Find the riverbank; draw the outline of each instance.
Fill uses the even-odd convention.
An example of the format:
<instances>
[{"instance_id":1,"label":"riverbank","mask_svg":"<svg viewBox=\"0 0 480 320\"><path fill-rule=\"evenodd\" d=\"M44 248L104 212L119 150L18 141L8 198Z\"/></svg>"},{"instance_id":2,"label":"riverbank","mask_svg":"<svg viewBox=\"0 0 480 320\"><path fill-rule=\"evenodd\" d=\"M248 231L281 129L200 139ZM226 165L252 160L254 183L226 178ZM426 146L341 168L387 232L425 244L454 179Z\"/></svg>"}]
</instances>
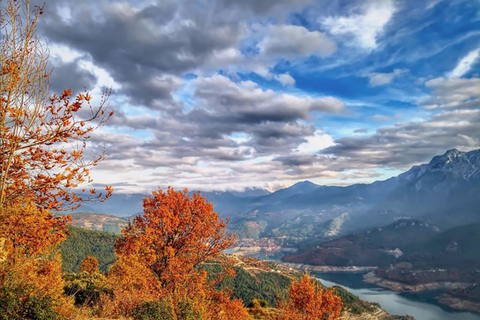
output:
<instances>
[{"instance_id":1,"label":"riverbank","mask_svg":"<svg viewBox=\"0 0 480 320\"><path fill-rule=\"evenodd\" d=\"M295 268L300 270L318 272L333 272L338 273L336 272L355 273L363 273L370 272L378 268L374 266L348 266L344 267L328 266L320 266L304 264L281 262L284 265L292 267L290 268Z\"/></svg>"},{"instance_id":2,"label":"riverbank","mask_svg":"<svg viewBox=\"0 0 480 320\"><path fill-rule=\"evenodd\" d=\"M374 284L378 286L390 289L397 292L414 292L416 293L421 292L443 290L450 290L467 289L472 285L471 283L450 281L434 282L418 284L408 284L396 281L385 279L376 275L374 271L371 271L363 276L363 281L367 283ZM480 303L463 298L456 297L450 293L446 293L436 298L438 302L456 310L469 311L480 313Z\"/></svg>"},{"instance_id":3,"label":"riverbank","mask_svg":"<svg viewBox=\"0 0 480 320\"><path fill-rule=\"evenodd\" d=\"M443 304L448 306L451 308L458 310L465 310L480 313L480 303L478 302L465 300L451 295L449 294L444 294L438 298L438 301Z\"/></svg>"},{"instance_id":4,"label":"riverbank","mask_svg":"<svg viewBox=\"0 0 480 320\"><path fill-rule=\"evenodd\" d=\"M389 280L381 277L375 274L376 266L345 266L341 267L335 266L322 266L306 264L285 262L279 260L284 253L292 252L292 248L277 246L266 247L264 246L238 246L232 249L233 254L252 256L266 260L272 260L285 266L293 269L313 272L326 273L341 273L364 274L363 279L364 282L386 288L396 292L417 293L428 292L440 290L446 291L450 290L467 289L473 283L456 281L438 281L416 284L409 284L398 281ZM458 310L480 313L480 303L478 302L469 300L464 297L457 297L449 293L446 293L441 296L435 298L436 301L453 309Z\"/></svg>"}]
</instances>

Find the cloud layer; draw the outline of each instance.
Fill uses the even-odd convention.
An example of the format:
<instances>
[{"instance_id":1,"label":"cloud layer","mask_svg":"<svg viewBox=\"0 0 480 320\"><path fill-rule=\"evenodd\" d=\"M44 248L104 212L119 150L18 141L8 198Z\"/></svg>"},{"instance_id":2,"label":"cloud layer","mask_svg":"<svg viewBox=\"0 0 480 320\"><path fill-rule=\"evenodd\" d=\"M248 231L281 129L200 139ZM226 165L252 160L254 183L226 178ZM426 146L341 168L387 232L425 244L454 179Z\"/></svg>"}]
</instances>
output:
<instances>
[{"instance_id":1,"label":"cloud layer","mask_svg":"<svg viewBox=\"0 0 480 320\"><path fill-rule=\"evenodd\" d=\"M480 147L480 95L477 16L480 10L464 1L419 2L406 0L332 1L328 3L308 0L254 1L196 0L168 1L127 0L123 1L91 0L77 2L53 0L48 2L39 28L52 50L51 65L55 68L51 83L51 91L61 91L65 85L76 91L87 89L98 95L103 87L112 87L111 104L116 113L107 126L92 136L91 152L101 152L105 148L108 158L94 172L95 182L115 184L120 192L135 192L168 185L208 190L260 187L278 188L302 179L309 179L326 184L347 184L385 178L453 147L467 150Z\"/></svg>"}]
</instances>

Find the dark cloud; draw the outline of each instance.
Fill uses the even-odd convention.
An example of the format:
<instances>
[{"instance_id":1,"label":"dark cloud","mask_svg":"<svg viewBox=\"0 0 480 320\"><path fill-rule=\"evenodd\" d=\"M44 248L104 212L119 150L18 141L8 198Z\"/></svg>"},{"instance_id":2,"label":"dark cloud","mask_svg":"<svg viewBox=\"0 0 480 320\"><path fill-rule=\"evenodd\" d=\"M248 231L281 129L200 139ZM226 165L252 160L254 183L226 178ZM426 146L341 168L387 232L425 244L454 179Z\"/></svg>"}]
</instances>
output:
<instances>
[{"instance_id":1,"label":"dark cloud","mask_svg":"<svg viewBox=\"0 0 480 320\"><path fill-rule=\"evenodd\" d=\"M293 10L299 9L313 2L313 0L221 0L223 1L218 1L218 5L224 8L231 10L243 10L247 9L256 14L265 15L275 13L281 13L287 10L291 12Z\"/></svg>"},{"instance_id":2,"label":"dark cloud","mask_svg":"<svg viewBox=\"0 0 480 320\"><path fill-rule=\"evenodd\" d=\"M107 70L122 87L122 91L136 103L151 107L153 101L158 100L169 103L173 100L171 94L179 83L175 76L194 69L202 65L215 50L221 50L236 46L244 31L244 26L238 21L231 22L208 18L215 9L198 3L192 7L174 2L159 2L158 4L139 9L126 2L88 1L79 2L61 1L52 2L47 5L45 17L41 22L40 29L47 38L56 43L64 44L79 51L90 55L96 65ZM69 11L70 18L61 17L65 10ZM92 8L97 8L97 14L92 14Z\"/></svg>"},{"instance_id":3,"label":"dark cloud","mask_svg":"<svg viewBox=\"0 0 480 320\"><path fill-rule=\"evenodd\" d=\"M58 94L62 92L66 89L71 88L74 93L82 92L86 89L87 90L91 90L96 84L97 78L94 74L89 71L82 68L78 65L78 60L70 62L64 63L57 60L53 62L54 66L52 74L50 80L50 91Z\"/></svg>"}]
</instances>

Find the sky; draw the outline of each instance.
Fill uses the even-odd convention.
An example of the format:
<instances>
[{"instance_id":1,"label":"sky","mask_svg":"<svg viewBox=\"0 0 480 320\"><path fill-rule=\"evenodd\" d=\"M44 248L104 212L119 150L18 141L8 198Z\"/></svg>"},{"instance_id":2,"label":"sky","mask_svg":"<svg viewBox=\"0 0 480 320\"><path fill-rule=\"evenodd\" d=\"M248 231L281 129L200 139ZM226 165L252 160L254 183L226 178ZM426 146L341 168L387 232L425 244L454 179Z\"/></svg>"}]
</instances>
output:
<instances>
[{"instance_id":1,"label":"sky","mask_svg":"<svg viewBox=\"0 0 480 320\"><path fill-rule=\"evenodd\" d=\"M105 152L107 159L91 172L96 185L110 184L120 193L145 192L167 186L197 190L239 190L258 187L275 190L305 179L323 185L347 185L387 179L452 148L467 151L480 148L480 0L196 0L130 0L126 1L90 0L78 1L48 0L37 31L50 49L50 66L54 68L50 85L54 93L70 86L75 93L86 89L99 98L103 89L112 88L109 104L115 114L106 125L92 135L89 145L90 152Z\"/></svg>"}]
</instances>

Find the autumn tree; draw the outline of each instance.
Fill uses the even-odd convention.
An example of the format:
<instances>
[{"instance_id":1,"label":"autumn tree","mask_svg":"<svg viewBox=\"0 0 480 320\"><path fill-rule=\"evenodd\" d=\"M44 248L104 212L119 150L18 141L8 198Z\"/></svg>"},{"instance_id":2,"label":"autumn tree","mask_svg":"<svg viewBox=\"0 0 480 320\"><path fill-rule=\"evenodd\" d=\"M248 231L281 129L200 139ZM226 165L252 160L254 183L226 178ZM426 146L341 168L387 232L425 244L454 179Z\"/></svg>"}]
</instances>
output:
<instances>
[{"instance_id":1,"label":"autumn tree","mask_svg":"<svg viewBox=\"0 0 480 320\"><path fill-rule=\"evenodd\" d=\"M39 208L32 202L24 201L14 201L9 203L9 208L3 212L2 221L0 225L0 236L3 240L3 249L8 255L12 254L12 258L19 254L35 258L43 254L47 254L59 245L62 241L66 239L68 231L65 224L69 221L69 216L64 216L54 217L47 209Z\"/></svg>"},{"instance_id":2,"label":"autumn tree","mask_svg":"<svg viewBox=\"0 0 480 320\"><path fill-rule=\"evenodd\" d=\"M235 236L227 233L226 224L213 209L213 205L205 200L199 193L195 193L191 196L187 195L187 190L178 192L169 187L166 192L161 190L153 191L151 196L147 196L143 202L143 215L135 217L131 223L122 231L122 236L116 243L116 253L121 260L127 260L136 259L143 265L155 273L163 287L169 287L182 282L189 273L200 263L211 257L214 257L236 242Z\"/></svg>"},{"instance_id":3,"label":"autumn tree","mask_svg":"<svg viewBox=\"0 0 480 320\"><path fill-rule=\"evenodd\" d=\"M328 289L322 288L316 279L312 278L307 274L305 274L298 280L292 283L289 290L289 301L286 307L285 314L282 320L330 320L337 319L341 316L342 305L341 298L335 295L332 288Z\"/></svg>"},{"instance_id":4,"label":"autumn tree","mask_svg":"<svg viewBox=\"0 0 480 320\"><path fill-rule=\"evenodd\" d=\"M81 263L80 268L80 272L86 272L90 274L91 275L100 273L99 268L99 264L97 259L93 256L87 256Z\"/></svg>"},{"instance_id":5,"label":"autumn tree","mask_svg":"<svg viewBox=\"0 0 480 320\"><path fill-rule=\"evenodd\" d=\"M9 1L0 3L0 31L1 35L0 52L0 216L6 208L5 204L19 198L29 198L40 207L48 209L60 209L78 205L83 199L74 189L80 185L89 182L89 169L104 158L103 152L90 159L85 159L84 153L90 134L111 116L106 104L108 92L104 94L97 106L92 103L92 97L87 93L81 93L74 96L69 88L59 95L54 94L49 96L49 81L50 73L47 69L48 51L36 35L37 21L43 13L43 7L31 7L29 0ZM95 190L90 190L92 197L99 195ZM103 196L111 194L110 187Z\"/></svg>"},{"instance_id":6,"label":"autumn tree","mask_svg":"<svg viewBox=\"0 0 480 320\"><path fill-rule=\"evenodd\" d=\"M100 126L112 115L106 104L109 93L105 93L97 103L93 103L92 96L86 92L75 95L68 89L57 95L49 92L48 50L36 34L37 23L43 12L43 8L30 5L30 0L8 0L0 2L0 300L29 305L35 301L50 301L57 313L71 308L71 299L64 296L61 263L58 252L52 251L67 235L66 224L70 217L56 217L49 211L77 207L82 201L90 199L105 199L113 191L109 186L103 195L94 190L76 192L77 188L90 181L89 170L105 157L102 151L88 159L83 155L91 133Z\"/></svg>"},{"instance_id":7,"label":"autumn tree","mask_svg":"<svg viewBox=\"0 0 480 320\"><path fill-rule=\"evenodd\" d=\"M206 272L195 267L210 258L214 258L236 241L235 236L228 233L226 228L227 222L221 219L213 209L213 205L198 193L187 195L187 190L178 192L169 187L166 192L159 189L145 198L143 204L144 210L142 216L135 217L131 223L122 231L122 237L117 241L115 250L119 259L113 265L107 277L114 288L115 298L118 304L118 309L126 313L139 305L143 301L159 301L164 298L171 298L177 312L187 305L192 306L192 311L202 315L202 320L215 319L235 320L248 319L248 314L239 300L231 300L227 293L214 291L212 284L208 282Z\"/></svg>"}]
</instances>

